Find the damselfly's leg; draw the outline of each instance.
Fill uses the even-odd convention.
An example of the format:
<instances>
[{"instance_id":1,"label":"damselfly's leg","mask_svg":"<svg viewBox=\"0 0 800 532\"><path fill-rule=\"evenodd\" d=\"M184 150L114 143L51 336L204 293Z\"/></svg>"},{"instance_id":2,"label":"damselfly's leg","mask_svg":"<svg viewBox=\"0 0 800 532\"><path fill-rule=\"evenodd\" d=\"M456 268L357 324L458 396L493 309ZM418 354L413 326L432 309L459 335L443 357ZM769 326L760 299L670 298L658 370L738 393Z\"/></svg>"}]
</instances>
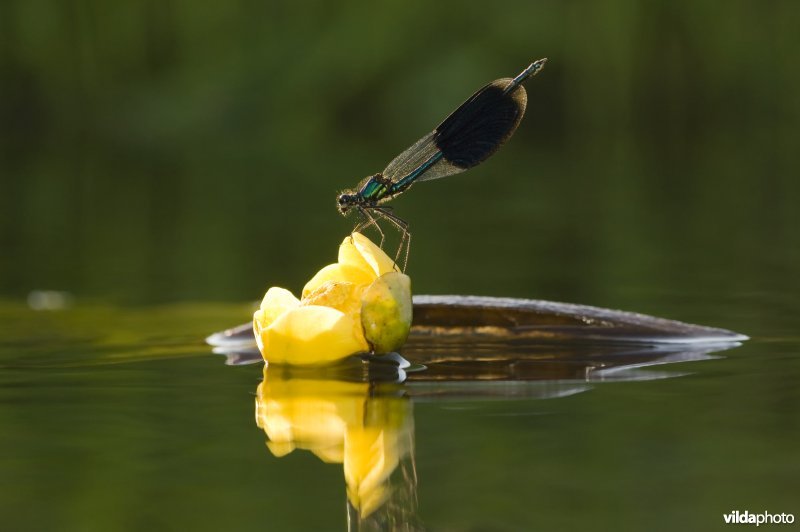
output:
<instances>
[{"instance_id":1,"label":"damselfly's leg","mask_svg":"<svg viewBox=\"0 0 800 532\"><path fill-rule=\"evenodd\" d=\"M409 224L405 221L392 213L390 208L384 207L379 207L374 210L381 215L381 217L387 220L395 226L401 234L401 240L394 259L396 265L405 246L404 262L403 263L402 272L406 269L410 253L411 235L409 228Z\"/></svg>"},{"instance_id":2,"label":"damselfly's leg","mask_svg":"<svg viewBox=\"0 0 800 532\"><path fill-rule=\"evenodd\" d=\"M380 241L379 248L383 246L385 239L385 235L377 221L367 209L360 207L358 211L362 218L353 230L353 232L360 232L367 229L372 226L374 226L380 235Z\"/></svg>"},{"instance_id":3,"label":"damselfly's leg","mask_svg":"<svg viewBox=\"0 0 800 532\"><path fill-rule=\"evenodd\" d=\"M412 236L410 231L406 226L406 229L402 231L403 235L398 250L396 254L395 263L399 257L400 253L403 246L403 240L405 240L405 249L403 266L402 271L405 272L409 258L410 253L411 239Z\"/></svg>"}]
</instances>

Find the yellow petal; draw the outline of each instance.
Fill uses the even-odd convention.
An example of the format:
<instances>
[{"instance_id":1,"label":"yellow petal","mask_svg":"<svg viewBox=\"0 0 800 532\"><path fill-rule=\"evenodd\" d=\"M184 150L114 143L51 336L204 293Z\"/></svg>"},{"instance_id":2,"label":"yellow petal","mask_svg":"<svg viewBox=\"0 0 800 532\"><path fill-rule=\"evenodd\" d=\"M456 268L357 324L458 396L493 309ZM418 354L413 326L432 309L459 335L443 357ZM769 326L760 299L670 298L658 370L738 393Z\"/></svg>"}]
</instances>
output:
<instances>
[{"instance_id":1,"label":"yellow petal","mask_svg":"<svg viewBox=\"0 0 800 532\"><path fill-rule=\"evenodd\" d=\"M340 246L338 260L340 264L348 264L369 271L373 272L375 276L379 276L385 273L398 270L395 263L379 246L375 244L368 238L360 233L354 232L350 236L345 238Z\"/></svg>"},{"instance_id":2,"label":"yellow petal","mask_svg":"<svg viewBox=\"0 0 800 532\"><path fill-rule=\"evenodd\" d=\"M267 327L281 314L286 311L299 305L300 301L288 290L278 287L271 287L265 295L260 305L262 326Z\"/></svg>"},{"instance_id":3,"label":"yellow petal","mask_svg":"<svg viewBox=\"0 0 800 532\"><path fill-rule=\"evenodd\" d=\"M350 264L337 264L329 265L321 269L305 286L302 293L304 299L326 282L330 281L347 282L359 285L367 285L374 281L376 277L372 270L367 267L361 267Z\"/></svg>"},{"instance_id":4,"label":"yellow petal","mask_svg":"<svg viewBox=\"0 0 800 532\"><path fill-rule=\"evenodd\" d=\"M386 353L398 350L405 342L409 334L412 320L412 306L410 278L403 274L396 272L391 272L383 275L365 289L362 295L361 324L364 330L364 335L374 353Z\"/></svg>"},{"instance_id":5,"label":"yellow petal","mask_svg":"<svg viewBox=\"0 0 800 532\"><path fill-rule=\"evenodd\" d=\"M350 355L368 350L368 345L354 334L355 325L353 318L336 309L314 305L297 307L284 313L269 327L261 332L262 355L270 364L314 364L327 363L344 358Z\"/></svg>"},{"instance_id":6,"label":"yellow petal","mask_svg":"<svg viewBox=\"0 0 800 532\"><path fill-rule=\"evenodd\" d=\"M264 339L262 332L267 328L282 314L288 310L296 307L301 303L290 291L277 287L271 287L266 293L258 310L254 312L253 321L253 327L254 333L258 347L263 352L265 348L263 343Z\"/></svg>"}]
</instances>

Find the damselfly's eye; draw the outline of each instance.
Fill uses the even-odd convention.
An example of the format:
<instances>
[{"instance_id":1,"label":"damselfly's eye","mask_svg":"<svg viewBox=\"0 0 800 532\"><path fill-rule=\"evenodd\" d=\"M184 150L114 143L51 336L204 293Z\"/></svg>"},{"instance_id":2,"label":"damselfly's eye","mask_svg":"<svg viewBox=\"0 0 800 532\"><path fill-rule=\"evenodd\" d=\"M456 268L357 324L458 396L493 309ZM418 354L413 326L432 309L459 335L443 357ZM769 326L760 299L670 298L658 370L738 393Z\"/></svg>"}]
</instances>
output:
<instances>
[{"instance_id":1,"label":"damselfly's eye","mask_svg":"<svg viewBox=\"0 0 800 532\"><path fill-rule=\"evenodd\" d=\"M351 194L340 194L337 198L337 207L340 213L344 214L348 212L353 206L356 202L355 195Z\"/></svg>"}]
</instances>

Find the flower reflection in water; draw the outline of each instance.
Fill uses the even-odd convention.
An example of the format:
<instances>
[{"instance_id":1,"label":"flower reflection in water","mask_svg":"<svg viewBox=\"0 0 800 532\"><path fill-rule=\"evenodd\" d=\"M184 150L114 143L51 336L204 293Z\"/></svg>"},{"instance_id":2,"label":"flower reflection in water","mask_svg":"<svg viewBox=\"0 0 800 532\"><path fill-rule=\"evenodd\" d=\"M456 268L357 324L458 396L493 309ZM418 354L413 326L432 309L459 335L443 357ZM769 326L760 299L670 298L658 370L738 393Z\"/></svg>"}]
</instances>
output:
<instances>
[{"instance_id":1,"label":"flower reflection in water","mask_svg":"<svg viewBox=\"0 0 800 532\"><path fill-rule=\"evenodd\" d=\"M266 433L268 449L278 458L298 449L309 450L325 462L343 464L348 504L348 515L352 529L366 529L402 528L412 530L417 528L416 474L413 453L414 438L412 404L401 386L393 383L357 382L281 367L264 368L262 383L258 386L256 401L256 424Z\"/></svg>"}]
</instances>

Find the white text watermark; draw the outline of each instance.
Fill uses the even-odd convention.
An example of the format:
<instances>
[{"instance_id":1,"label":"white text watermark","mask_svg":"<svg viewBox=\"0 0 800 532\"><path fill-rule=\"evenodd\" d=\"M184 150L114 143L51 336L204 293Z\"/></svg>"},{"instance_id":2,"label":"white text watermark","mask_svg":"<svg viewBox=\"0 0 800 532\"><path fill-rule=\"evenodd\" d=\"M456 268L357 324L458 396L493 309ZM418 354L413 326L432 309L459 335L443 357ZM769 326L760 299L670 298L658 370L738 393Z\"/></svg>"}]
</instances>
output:
<instances>
[{"instance_id":1,"label":"white text watermark","mask_svg":"<svg viewBox=\"0 0 800 532\"><path fill-rule=\"evenodd\" d=\"M752 513L746 510L742 512L737 510L722 515L726 524L748 524L758 526L764 524L791 524L795 522L795 518L793 514L789 513L778 513L772 514L766 511L758 513Z\"/></svg>"}]
</instances>

